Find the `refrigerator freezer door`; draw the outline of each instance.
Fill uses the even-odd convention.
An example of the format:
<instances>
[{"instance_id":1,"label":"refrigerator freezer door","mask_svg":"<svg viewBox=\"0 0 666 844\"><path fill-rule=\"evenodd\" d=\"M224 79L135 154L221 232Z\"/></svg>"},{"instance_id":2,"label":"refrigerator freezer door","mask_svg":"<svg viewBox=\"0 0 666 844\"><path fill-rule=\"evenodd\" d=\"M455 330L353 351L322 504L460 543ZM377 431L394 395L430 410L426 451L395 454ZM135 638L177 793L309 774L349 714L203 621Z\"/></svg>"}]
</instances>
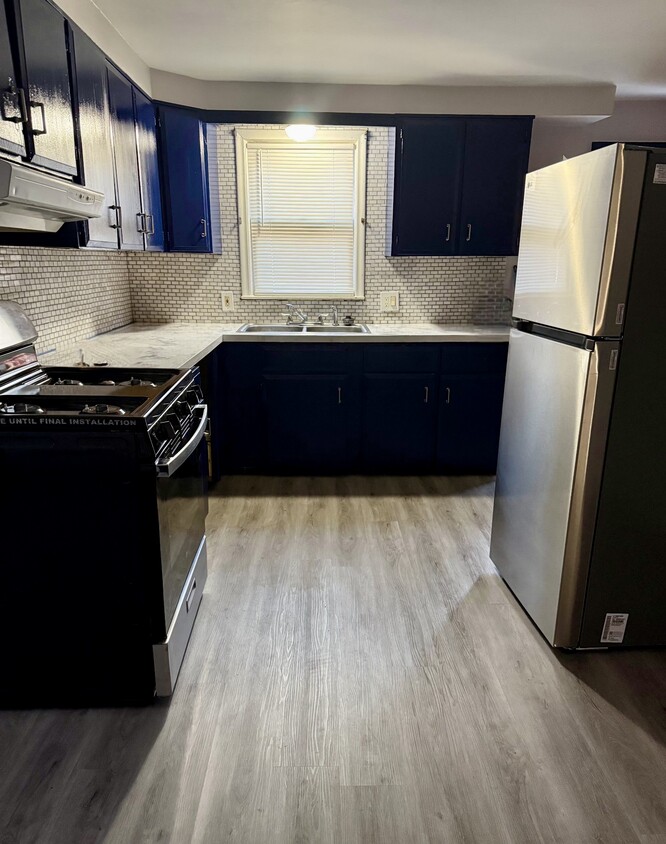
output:
<instances>
[{"instance_id":1,"label":"refrigerator freezer door","mask_svg":"<svg viewBox=\"0 0 666 844\"><path fill-rule=\"evenodd\" d=\"M511 332L504 402L490 555L498 570L530 616L551 644L564 647L577 647L585 586L589 562L619 345L616 341L597 343L591 351L515 330Z\"/></svg>"},{"instance_id":2,"label":"refrigerator freezer door","mask_svg":"<svg viewBox=\"0 0 666 844\"><path fill-rule=\"evenodd\" d=\"M611 337L621 336L647 152L635 150L625 150L623 145L613 145L542 169L527 175L513 313L515 318L549 326L588 336Z\"/></svg>"}]
</instances>

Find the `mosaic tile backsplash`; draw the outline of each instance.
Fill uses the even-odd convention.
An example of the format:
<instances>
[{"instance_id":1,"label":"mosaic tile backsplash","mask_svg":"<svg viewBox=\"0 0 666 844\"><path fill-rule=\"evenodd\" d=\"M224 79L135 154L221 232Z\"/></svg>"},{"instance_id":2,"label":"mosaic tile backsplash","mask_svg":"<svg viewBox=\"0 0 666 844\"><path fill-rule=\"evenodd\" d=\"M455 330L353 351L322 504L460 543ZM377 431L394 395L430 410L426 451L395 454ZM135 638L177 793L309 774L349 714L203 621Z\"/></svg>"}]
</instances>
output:
<instances>
[{"instance_id":1,"label":"mosaic tile backsplash","mask_svg":"<svg viewBox=\"0 0 666 844\"><path fill-rule=\"evenodd\" d=\"M127 260L125 255L114 252L28 247L0 247L0 298L15 301L25 309L39 332L38 351L43 352L128 324L132 321L132 314Z\"/></svg>"},{"instance_id":2,"label":"mosaic tile backsplash","mask_svg":"<svg viewBox=\"0 0 666 844\"><path fill-rule=\"evenodd\" d=\"M509 307L502 294L506 259L481 257L463 258L385 258L388 158L391 148L388 127L372 127L368 130L365 301L337 301L341 313L353 315L356 320L376 323L421 322L471 323L486 324L508 321ZM234 126L222 124L208 127L211 204L219 213L218 231L221 235L224 251L221 255L128 254L134 320L143 322L186 321L281 321L285 302L273 300L241 300L240 257L237 220ZM382 314L379 303L382 290L400 293L400 312ZM311 315L330 310L331 301L306 301L303 308ZM235 311L222 314L222 291L234 293Z\"/></svg>"},{"instance_id":3,"label":"mosaic tile backsplash","mask_svg":"<svg viewBox=\"0 0 666 844\"><path fill-rule=\"evenodd\" d=\"M209 154L211 174L211 200L218 223L214 235L221 238L225 250L219 255L163 254L0 246L0 297L16 301L24 307L39 329L39 351L60 347L135 321L154 323L174 321L205 322L281 321L285 303L274 300L241 300L240 259L238 236L234 138L232 125L209 126ZM503 293L506 262L504 258L386 258L384 252L387 223L387 167L392 148L387 127L368 129L366 258L365 301L337 301L341 314L351 314L356 320L374 323L427 322L488 324L508 321L510 310ZM380 292L399 292L400 312L383 314L380 310ZM331 301L308 301L303 307L311 315L330 310ZM222 292L234 293L235 311L222 313Z\"/></svg>"}]
</instances>

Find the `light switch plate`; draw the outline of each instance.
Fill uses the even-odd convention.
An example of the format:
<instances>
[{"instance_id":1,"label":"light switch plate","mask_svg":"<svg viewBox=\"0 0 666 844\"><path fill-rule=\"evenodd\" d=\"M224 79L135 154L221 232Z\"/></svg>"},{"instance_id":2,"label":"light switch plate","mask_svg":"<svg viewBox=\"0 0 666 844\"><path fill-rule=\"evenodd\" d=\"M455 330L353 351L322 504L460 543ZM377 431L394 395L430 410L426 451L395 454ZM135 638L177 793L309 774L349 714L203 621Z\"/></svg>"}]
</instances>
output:
<instances>
[{"instance_id":1,"label":"light switch plate","mask_svg":"<svg viewBox=\"0 0 666 844\"><path fill-rule=\"evenodd\" d=\"M382 292L380 295L380 310L383 312L398 312L400 308L400 294L397 292Z\"/></svg>"},{"instance_id":2,"label":"light switch plate","mask_svg":"<svg viewBox=\"0 0 666 844\"><path fill-rule=\"evenodd\" d=\"M222 292L222 312L230 311L234 311L234 296L232 292Z\"/></svg>"}]
</instances>

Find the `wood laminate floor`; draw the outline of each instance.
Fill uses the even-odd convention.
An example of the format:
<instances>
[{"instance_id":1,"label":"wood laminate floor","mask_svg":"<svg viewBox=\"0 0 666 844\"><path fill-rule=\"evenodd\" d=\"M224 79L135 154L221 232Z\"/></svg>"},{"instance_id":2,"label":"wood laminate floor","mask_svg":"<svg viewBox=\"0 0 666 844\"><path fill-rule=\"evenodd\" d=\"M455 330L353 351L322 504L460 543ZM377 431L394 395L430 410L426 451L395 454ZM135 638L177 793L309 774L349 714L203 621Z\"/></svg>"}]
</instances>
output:
<instances>
[{"instance_id":1,"label":"wood laminate floor","mask_svg":"<svg viewBox=\"0 0 666 844\"><path fill-rule=\"evenodd\" d=\"M171 702L143 709L0 712L0 843L107 844L262 842L445 842L449 843L610 842L653 844L666 841L666 654L658 651L558 655L547 646L500 580L488 557L493 484L481 478L339 478L317 479L238 478L225 480L212 495L209 523L209 581L178 686Z\"/></svg>"}]
</instances>

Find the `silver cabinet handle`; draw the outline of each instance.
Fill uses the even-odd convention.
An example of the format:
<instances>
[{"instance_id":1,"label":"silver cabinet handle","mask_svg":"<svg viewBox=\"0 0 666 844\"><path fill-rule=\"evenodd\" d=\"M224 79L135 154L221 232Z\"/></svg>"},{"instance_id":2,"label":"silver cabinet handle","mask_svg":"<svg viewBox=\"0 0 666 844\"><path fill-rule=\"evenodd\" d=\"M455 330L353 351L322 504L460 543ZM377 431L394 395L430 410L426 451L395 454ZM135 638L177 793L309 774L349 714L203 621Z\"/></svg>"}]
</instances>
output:
<instances>
[{"instance_id":1,"label":"silver cabinet handle","mask_svg":"<svg viewBox=\"0 0 666 844\"><path fill-rule=\"evenodd\" d=\"M341 405L342 403L342 388L340 387L338 387L338 404Z\"/></svg>"},{"instance_id":2,"label":"silver cabinet handle","mask_svg":"<svg viewBox=\"0 0 666 844\"><path fill-rule=\"evenodd\" d=\"M22 88L17 88L10 78L10 84L5 90L1 92L0 101L0 116L2 120L15 123L26 123L28 119L27 114L25 95ZM6 114L7 100L9 100L14 108L18 111L18 115L10 116Z\"/></svg>"},{"instance_id":3,"label":"silver cabinet handle","mask_svg":"<svg viewBox=\"0 0 666 844\"><path fill-rule=\"evenodd\" d=\"M120 206L116 205L110 205L107 210L114 211L113 222L109 222L109 226L114 229L118 229L122 227L122 219L121 210Z\"/></svg>"},{"instance_id":4,"label":"silver cabinet handle","mask_svg":"<svg viewBox=\"0 0 666 844\"><path fill-rule=\"evenodd\" d=\"M450 242L451 232L451 225L449 222L446 226L446 239L445 237L446 242Z\"/></svg>"},{"instance_id":5,"label":"silver cabinet handle","mask_svg":"<svg viewBox=\"0 0 666 844\"><path fill-rule=\"evenodd\" d=\"M32 128L30 132L34 135L42 135L47 133L47 129L45 113L44 105L42 102L34 101L30 101L30 105L31 109L36 108L40 109L41 115L42 125L42 129L39 130Z\"/></svg>"},{"instance_id":6,"label":"silver cabinet handle","mask_svg":"<svg viewBox=\"0 0 666 844\"><path fill-rule=\"evenodd\" d=\"M472 235L472 224L467 224L467 235L466 240L468 243L471 239Z\"/></svg>"},{"instance_id":7,"label":"silver cabinet handle","mask_svg":"<svg viewBox=\"0 0 666 844\"><path fill-rule=\"evenodd\" d=\"M425 394L424 399L424 403L426 403L427 404L429 400L429 387L425 385L424 390Z\"/></svg>"},{"instance_id":8,"label":"silver cabinet handle","mask_svg":"<svg viewBox=\"0 0 666 844\"><path fill-rule=\"evenodd\" d=\"M145 214L138 211L136 215L137 219L137 231L140 233L145 233L146 230L145 225Z\"/></svg>"},{"instance_id":9,"label":"silver cabinet handle","mask_svg":"<svg viewBox=\"0 0 666 844\"><path fill-rule=\"evenodd\" d=\"M148 214L144 214L144 218L150 220L150 228L144 228L144 232L149 235L155 235L154 215L150 213L146 213Z\"/></svg>"},{"instance_id":10,"label":"silver cabinet handle","mask_svg":"<svg viewBox=\"0 0 666 844\"><path fill-rule=\"evenodd\" d=\"M449 387L446 387L446 403L449 404L450 404L451 395L451 391Z\"/></svg>"},{"instance_id":11,"label":"silver cabinet handle","mask_svg":"<svg viewBox=\"0 0 666 844\"><path fill-rule=\"evenodd\" d=\"M201 218L201 225L202 227L201 238L206 238L207 236L207 221L205 218Z\"/></svg>"}]
</instances>

